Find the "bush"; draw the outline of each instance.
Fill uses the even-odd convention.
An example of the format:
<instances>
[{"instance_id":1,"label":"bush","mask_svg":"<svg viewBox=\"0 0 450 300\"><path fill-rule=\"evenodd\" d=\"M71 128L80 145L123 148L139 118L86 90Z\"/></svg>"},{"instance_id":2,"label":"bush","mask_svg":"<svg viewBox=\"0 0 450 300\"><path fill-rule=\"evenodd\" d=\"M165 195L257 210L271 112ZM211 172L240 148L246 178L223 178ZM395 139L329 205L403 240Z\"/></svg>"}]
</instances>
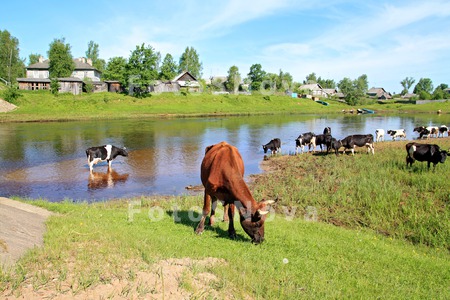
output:
<instances>
[{"instance_id":1,"label":"bush","mask_svg":"<svg viewBox=\"0 0 450 300\"><path fill-rule=\"evenodd\" d=\"M20 92L17 85L14 84L9 86L3 91L2 95L4 99L5 100L13 104L17 104L16 101L22 94Z\"/></svg>"},{"instance_id":2,"label":"bush","mask_svg":"<svg viewBox=\"0 0 450 300\"><path fill-rule=\"evenodd\" d=\"M59 92L60 85L57 79L51 79L50 88L51 93L56 96L58 96Z\"/></svg>"}]
</instances>

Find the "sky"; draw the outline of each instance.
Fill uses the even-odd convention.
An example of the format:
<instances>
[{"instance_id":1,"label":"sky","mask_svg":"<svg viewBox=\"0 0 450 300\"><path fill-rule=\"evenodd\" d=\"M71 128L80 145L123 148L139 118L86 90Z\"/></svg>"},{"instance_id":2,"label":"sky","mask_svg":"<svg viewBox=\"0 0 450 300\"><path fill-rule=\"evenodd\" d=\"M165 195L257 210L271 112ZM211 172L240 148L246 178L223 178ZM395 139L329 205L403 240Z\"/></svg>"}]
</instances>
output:
<instances>
[{"instance_id":1,"label":"sky","mask_svg":"<svg viewBox=\"0 0 450 300\"><path fill-rule=\"evenodd\" d=\"M330 0L320 1L288 0L223 0L121 1L117 0L79 1L66 1L52 0L39 2L25 0L21 1L6 1L1 5L0 30L6 30L19 41L20 57L28 60L29 54L40 54L46 58L50 43L56 39L64 38L71 48L73 58L86 56L89 40L99 44L100 57L107 61L113 57L121 56L127 59L138 44L150 46L160 53L162 58L169 52L178 61L187 46L196 49L203 66L202 79L214 76L226 76L231 66L237 66L242 77L246 77L252 64L260 64L264 71L277 74L281 71L290 73L296 82L303 82L308 74L314 73L323 79L332 79L337 83L344 78L356 79L363 74L368 75L369 87L382 87L390 93L400 93L402 89L400 82L407 77L415 78L415 84L422 78L430 78L435 87L442 83L450 84L450 0L408 0L404 1L372 0Z\"/></svg>"}]
</instances>

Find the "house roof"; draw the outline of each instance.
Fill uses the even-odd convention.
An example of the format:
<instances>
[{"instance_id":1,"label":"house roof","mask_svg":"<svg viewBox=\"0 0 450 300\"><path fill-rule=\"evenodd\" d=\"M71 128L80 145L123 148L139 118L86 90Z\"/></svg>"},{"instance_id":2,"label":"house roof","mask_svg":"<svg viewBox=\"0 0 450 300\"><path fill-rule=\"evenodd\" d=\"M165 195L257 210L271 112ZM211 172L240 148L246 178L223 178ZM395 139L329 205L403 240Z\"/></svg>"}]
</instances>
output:
<instances>
[{"instance_id":1,"label":"house roof","mask_svg":"<svg viewBox=\"0 0 450 300\"><path fill-rule=\"evenodd\" d=\"M73 59L75 66L75 70L98 70L90 64L89 64L85 58L77 58ZM51 60L47 59L40 62L33 64L29 65L26 70L48 70L50 61Z\"/></svg>"},{"instance_id":2,"label":"house roof","mask_svg":"<svg viewBox=\"0 0 450 300\"><path fill-rule=\"evenodd\" d=\"M301 90L323 90L323 88L319 85L321 84L315 83L311 83L313 84L308 84L302 85L298 88Z\"/></svg>"},{"instance_id":3,"label":"house roof","mask_svg":"<svg viewBox=\"0 0 450 300\"><path fill-rule=\"evenodd\" d=\"M184 71L175 77L172 81L197 81L197 79L188 71Z\"/></svg>"}]
</instances>

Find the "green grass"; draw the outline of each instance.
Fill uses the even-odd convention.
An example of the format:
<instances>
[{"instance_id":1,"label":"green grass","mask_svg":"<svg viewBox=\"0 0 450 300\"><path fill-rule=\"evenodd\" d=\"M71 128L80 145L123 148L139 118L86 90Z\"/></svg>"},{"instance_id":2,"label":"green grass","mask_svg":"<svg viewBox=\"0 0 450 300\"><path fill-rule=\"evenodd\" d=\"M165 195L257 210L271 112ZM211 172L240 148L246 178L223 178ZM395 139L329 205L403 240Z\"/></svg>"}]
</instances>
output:
<instances>
[{"instance_id":1,"label":"green grass","mask_svg":"<svg viewBox=\"0 0 450 300\"><path fill-rule=\"evenodd\" d=\"M215 274L219 279L213 287L223 296L231 289L236 299L250 296L257 299L367 298L378 298L445 299L450 273L450 262L447 251L414 245L364 230L350 230L322 223L305 221L301 218L287 219L280 213L266 222L266 241L260 246L252 245L238 224L238 240L227 239L227 223L220 223L208 229L200 236L194 235L194 228L197 223L189 218L198 216L194 206L198 206L202 197L173 198L168 200L135 199L133 221L129 221L129 209L125 201L89 204L35 202L62 215L53 217L48 221L44 247L34 249L25 256L12 274L2 271L0 288L9 290L31 283L36 290L55 288L55 283L71 281L71 288L64 293L76 295L80 292L100 284L108 284L117 278L133 280L136 273L143 270L151 273L151 265L162 259L189 257L195 259L214 257L225 259L226 263L205 270ZM190 278L184 277L182 285L190 290ZM150 292L150 288L139 293Z\"/></svg>"},{"instance_id":2,"label":"green grass","mask_svg":"<svg viewBox=\"0 0 450 300\"><path fill-rule=\"evenodd\" d=\"M136 286L128 285L121 292L129 297L136 295L151 297L156 286L147 286L139 281L139 272L160 272L153 267L161 260L172 258L188 258L199 260L211 257L226 261L214 267L194 266L191 273L182 273L179 286L187 291L198 292L193 282L196 273L207 272L214 273L218 279L210 287L220 295L233 294L235 298L276 299L346 298L367 299L445 299L449 297L450 259L449 189L445 188L450 164L439 164L435 170L427 170L426 164L417 162L410 169L405 166L404 142L385 142L376 144L375 157L359 152L353 157L349 155L319 155L275 156L267 161L272 171L253 177L251 188L256 199L278 197L278 201L266 222L265 242L258 246L252 245L237 221L237 240L229 240L227 232L227 223L219 222L199 236L194 234L202 204L202 195L170 198L149 198L125 199L92 204L67 202L53 203L43 200L30 202L58 213L48 220L44 246L28 252L12 271L1 269L0 274L0 292L18 295L24 286L32 285L35 290L54 289L60 294L77 295L84 291L119 280L137 281ZM450 138L432 140L445 148L450 147ZM222 218L219 210L217 220Z\"/></svg>"},{"instance_id":3,"label":"green grass","mask_svg":"<svg viewBox=\"0 0 450 300\"><path fill-rule=\"evenodd\" d=\"M127 95L104 92L100 93L76 95L68 94L61 94L56 97L47 91L21 91L22 95L15 103L19 108L6 114L0 114L0 122L17 121L56 121L94 119L127 118L190 116L215 115L279 114L293 113L298 114L325 114L342 113L343 109L347 110L353 108L336 100L327 99L329 106L320 105L311 100L294 98L284 95L216 95L195 93L186 95L169 93L156 94L146 98L138 99ZM371 99L354 108L363 107L369 108L378 112L389 113L435 113L439 109L446 113L450 112L450 102L419 105L391 103L387 104L379 104Z\"/></svg>"},{"instance_id":4,"label":"green grass","mask_svg":"<svg viewBox=\"0 0 450 300\"><path fill-rule=\"evenodd\" d=\"M308 154L289 157L285 156L272 158L271 164L275 165L273 172L256 177L254 185L254 194L257 199L279 197L279 209L294 208L297 216L303 216L312 207L321 221L349 228L369 228L384 235L408 240L417 244L423 244L450 250L450 194L448 186L449 163L438 164L435 170L427 168L426 163L415 162L412 167L406 167L405 159L406 155L405 146L406 142L382 142L375 145L375 156L367 155L362 147L354 157L350 155L312 155ZM440 138L428 142L439 144L445 150L450 149L450 138Z\"/></svg>"}]
</instances>

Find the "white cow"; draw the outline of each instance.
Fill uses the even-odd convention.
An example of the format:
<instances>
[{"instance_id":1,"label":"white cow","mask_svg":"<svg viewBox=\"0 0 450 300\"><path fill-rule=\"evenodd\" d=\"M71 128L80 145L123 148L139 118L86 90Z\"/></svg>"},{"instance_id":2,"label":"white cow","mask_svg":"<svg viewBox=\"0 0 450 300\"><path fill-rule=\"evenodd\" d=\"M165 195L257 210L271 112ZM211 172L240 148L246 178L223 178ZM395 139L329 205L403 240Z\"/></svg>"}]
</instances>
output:
<instances>
[{"instance_id":1,"label":"white cow","mask_svg":"<svg viewBox=\"0 0 450 300\"><path fill-rule=\"evenodd\" d=\"M387 133L388 134L391 136L393 141L395 141L396 138L399 138L401 141L402 137L405 141L406 139L406 133L405 129L397 129L395 130L388 130Z\"/></svg>"},{"instance_id":2,"label":"white cow","mask_svg":"<svg viewBox=\"0 0 450 300\"><path fill-rule=\"evenodd\" d=\"M375 130L376 138L376 142L384 141L385 130L383 129L377 129Z\"/></svg>"}]
</instances>

